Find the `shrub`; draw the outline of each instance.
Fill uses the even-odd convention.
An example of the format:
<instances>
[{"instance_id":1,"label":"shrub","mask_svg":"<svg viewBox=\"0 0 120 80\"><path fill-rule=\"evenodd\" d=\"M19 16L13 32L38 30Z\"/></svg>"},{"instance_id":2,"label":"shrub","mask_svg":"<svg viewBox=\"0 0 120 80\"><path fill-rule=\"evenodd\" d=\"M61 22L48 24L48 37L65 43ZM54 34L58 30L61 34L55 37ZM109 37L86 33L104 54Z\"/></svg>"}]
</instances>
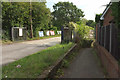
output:
<instances>
[{"instance_id":1,"label":"shrub","mask_svg":"<svg viewBox=\"0 0 120 80\"><path fill-rule=\"evenodd\" d=\"M67 60L63 60L62 65L62 67L67 68L69 66L69 62Z\"/></svg>"}]
</instances>

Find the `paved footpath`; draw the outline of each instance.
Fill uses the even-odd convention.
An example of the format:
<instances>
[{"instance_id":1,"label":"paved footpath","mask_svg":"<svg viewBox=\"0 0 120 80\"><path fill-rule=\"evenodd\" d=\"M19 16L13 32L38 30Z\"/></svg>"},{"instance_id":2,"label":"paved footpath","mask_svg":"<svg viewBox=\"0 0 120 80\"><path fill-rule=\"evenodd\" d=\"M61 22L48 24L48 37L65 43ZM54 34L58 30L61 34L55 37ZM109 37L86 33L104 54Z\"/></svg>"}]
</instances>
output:
<instances>
[{"instance_id":1,"label":"paved footpath","mask_svg":"<svg viewBox=\"0 0 120 80\"><path fill-rule=\"evenodd\" d=\"M97 60L93 52L93 48L87 48L80 50L80 52L76 58L75 56L75 59L71 62L70 66L66 69L63 77L66 78L104 78L104 74L100 66L99 65Z\"/></svg>"},{"instance_id":2,"label":"paved footpath","mask_svg":"<svg viewBox=\"0 0 120 80\"><path fill-rule=\"evenodd\" d=\"M13 62L24 57L32 54L47 48L49 47L60 43L61 39L60 37L56 37L52 38L39 40L27 41L18 43L14 43L9 45L3 45L2 48L2 65L12 62Z\"/></svg>"}]
</instances>

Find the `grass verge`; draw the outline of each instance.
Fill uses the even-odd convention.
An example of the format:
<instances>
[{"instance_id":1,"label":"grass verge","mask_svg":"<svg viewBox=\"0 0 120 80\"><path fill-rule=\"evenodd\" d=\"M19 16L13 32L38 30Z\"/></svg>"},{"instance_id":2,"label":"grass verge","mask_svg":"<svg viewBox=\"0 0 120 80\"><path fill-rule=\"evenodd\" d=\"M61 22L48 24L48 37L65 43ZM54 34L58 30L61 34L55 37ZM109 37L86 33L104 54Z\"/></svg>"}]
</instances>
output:
<instances>
[{"instance_id":1,"label":"grass verge","mask_svg":"<svg viewBox=\"0 0 120 80\"><path fill-rule=\"evenodd\" d=\"M72 43L68 43L70 44L59 44L52 47L49 47L49 48L36 53L26 57L14 62L9 64L2 67L2 77L5 78L36 78L41 75L42 72L50 66L54 64L56 61L57 60L65 54L65 52L67 52L71 47L71 46L75 45Z\"/></svg>"},{"instance_id":2,"label":"grass verge","mask_svg":"<svg viewBox=\"0 0 120 80\"><path fill-rule=\"evenodd\" d=\"M10 44L19 42L28 41L35 40L46 39L56 37L60 37L62 35L56 35L52 36L48 36L40 37L29 38L26 40L14 41L14 42L10 40L4 40L0 41L0 43L5 44Z\"/></svg>"},{"instance_id":3,"label":"grass verge","mask_svg":"<svg viewBox=\"0 0 120 80\"><path fill-rule=\"evenodd\" d=\"M35 37L31 39L30 38L27 40L34 40L45 39L55 37L60 37L62 35L52 35L54 36L49 36L39 37Z\"/></svg>"},{"instance_id":4,"label":"grass verge","mask_svg":"<svg viewBox=\"0 0 120 80\"><path fill-rule=\"evenodd\" d=\"M75 48L73 52L71 52L71 53L67 58L63 60L61 65L60 68L59 68L54 76L54 78L63 78L65 70L66 69L69 67L72 61L77 55L79 52L78 48Z\"/></svg>"}]
</instances>

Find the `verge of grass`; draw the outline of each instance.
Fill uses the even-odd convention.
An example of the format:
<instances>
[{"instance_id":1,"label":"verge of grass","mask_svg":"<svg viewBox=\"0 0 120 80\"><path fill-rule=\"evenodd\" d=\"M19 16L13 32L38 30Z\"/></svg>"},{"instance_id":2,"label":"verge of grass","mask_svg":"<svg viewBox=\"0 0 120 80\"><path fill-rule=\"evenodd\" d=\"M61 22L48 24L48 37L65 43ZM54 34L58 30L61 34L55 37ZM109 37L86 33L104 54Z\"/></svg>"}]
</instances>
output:
<instances>
[{"instance_id":1,"label":"verge of grass","mask_svg":"<svg viewBox=\"0 0 120 80\"><path fill-rule=\"evenodd\" d=\"M4 40L0 41L0 43L6 44L10 44L15 43L26 41L37 40L50 38L56 37L60 37L62 35L55 35L51 36L47 36L41 37L27 38L27 40L14 41L8 40Z\"/></svg>"},{"instance_id":2,"label":"verge of grass","mask_svg":"<svg viewBox=\"0 0 120 80\"><path fill-rule=\"evenodd\" d=\"M40 39L43 39L55 37L60 37L62 35L56 35L52 36L48 36L40 37Z\"/></svg>"},{"instance_id":3,"label":"verge of grass","mask_svg":"<svg viewBox=\"0 0 120 80\"><path fill-rule=\"evenodd\" d=\"M11 44L13 42L10 40L1 40L0 43L7 44Z\"/></svg>"},{"instance_id":4,"label":"verge of grass","mask_svg":"<svg viewBox=\"0 0 120 80\"><path fill-rule=\"evenodd\" d=\"M71 53L67 58L63 60L60 68L59 68L54 76L56 78L62 78L64 75L64 70L68 68L70 65L72 61L77 55L79 52L78 48L75 48L73 52L71 52Z\"/></svg>"},{"instance_id":5,"label":"verge of grass","mask_svg":"<svg viewBox=\"0 0 120 80\"><path fill-rule=\"evenodd\" d=\"M47 68L55 63L56 61L57 60L65 54L65 52L67 52L71 47L71 46L75 45L72 43L68 43L70 44L58 44L52 47L50 47L46 49L31 55L26 57L14 62L9 64L2 67L2 77L5 78L36 78Z\"/></svg>"},{"instance_id":6,"label":"verge of grass","mask_svg":"<svg viewBox=\"0 0 120 80\"><path fill-rule=\"evenodd\" d=\"M28 40L34 40L45 39L55 37L60 37L62 35L51 35L53 36L49 36L39 37L35 37L31 39L31 38L26 39Z\"/></svg>"}]
</instances>

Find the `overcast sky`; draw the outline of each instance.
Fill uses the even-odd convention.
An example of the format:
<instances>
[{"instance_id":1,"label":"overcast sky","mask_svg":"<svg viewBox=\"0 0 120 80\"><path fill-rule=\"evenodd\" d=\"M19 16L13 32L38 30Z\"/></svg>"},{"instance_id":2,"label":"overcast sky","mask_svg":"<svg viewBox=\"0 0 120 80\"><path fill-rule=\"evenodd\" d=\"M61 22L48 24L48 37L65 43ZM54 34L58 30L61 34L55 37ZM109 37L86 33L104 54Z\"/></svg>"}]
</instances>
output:
<instances>
[{"instance_id":1,"label":"overcast sky","mask_svg":"<svg viewBox=\"0 0 120 80\"><path fill-rule=\"evenodd\" d=\"M103 12L106 7L107 6L102 6L108 4L109 4L110 0L45 0L48 2L46 4L48 8L50 8L51 11L53 11L53 10L52 6L60 1L65 2L63 1L67 2L65 1L73 2L74 6L75 4L80 10L81 8L83 12L84 10L85 18L89 20L94 20L95 18L95 14L98 14Z\"/></svg>"}]
</instances>

